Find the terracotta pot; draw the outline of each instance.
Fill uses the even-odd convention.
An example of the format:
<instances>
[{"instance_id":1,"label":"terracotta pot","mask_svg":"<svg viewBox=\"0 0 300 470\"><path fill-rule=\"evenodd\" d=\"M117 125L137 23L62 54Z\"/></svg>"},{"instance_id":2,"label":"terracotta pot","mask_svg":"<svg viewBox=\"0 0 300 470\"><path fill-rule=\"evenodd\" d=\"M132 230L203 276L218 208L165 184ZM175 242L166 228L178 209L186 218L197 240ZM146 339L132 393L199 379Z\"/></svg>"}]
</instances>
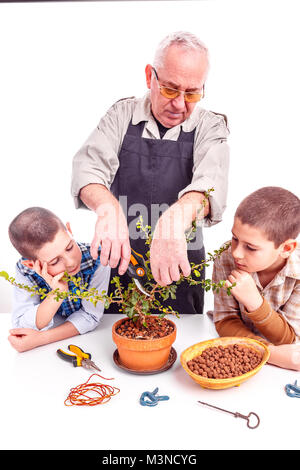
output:
<instances>
[{"instance_id":1,"label":"terracotta pot","mask_svg":"<svg viewBox=\"0 0 300 470\"><path fill-rule=\"evenodd\" d=\"M138 339L130 339L117 333L116 331L121 323L126 320L126 318L122 318L115 323L112 328L112 336L113 340L117 346L119 355L120 362L126 367L132 370L141 371L146 371L157 370L163 367L167 363L170 353L172 345L176 338L176 325L171 320L167 320L174 326L174 331L169 335L161 338L148 340Z\"/></svg>"}]
</instances>

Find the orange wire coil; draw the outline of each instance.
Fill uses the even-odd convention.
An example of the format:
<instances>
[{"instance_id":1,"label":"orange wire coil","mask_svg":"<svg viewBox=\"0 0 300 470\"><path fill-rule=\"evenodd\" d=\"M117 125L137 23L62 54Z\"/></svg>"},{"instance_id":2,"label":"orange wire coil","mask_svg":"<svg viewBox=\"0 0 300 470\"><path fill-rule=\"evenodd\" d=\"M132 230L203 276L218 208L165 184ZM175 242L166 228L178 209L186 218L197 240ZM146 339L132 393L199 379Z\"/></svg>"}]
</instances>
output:
<instances>
[{"instance_id":1,"label":"orange wire coil","mask_svg":"<svg viewBox=\"0 0 300 470\"><path fill-rule=\"evenodd\" d=\"M67 406L74 406L72 405L81 406L85 405L89 406L93 406L106 403L114 396L120 392L119 388L108 385L102 384L98 382L90 382L91 378L94 376L100 377L101 379L108 380L114 380L112 379L107 379L98 374L92 374L86 382L75 387L71 389L69 394L64 403Z\"/></svg>"}]
</instances>

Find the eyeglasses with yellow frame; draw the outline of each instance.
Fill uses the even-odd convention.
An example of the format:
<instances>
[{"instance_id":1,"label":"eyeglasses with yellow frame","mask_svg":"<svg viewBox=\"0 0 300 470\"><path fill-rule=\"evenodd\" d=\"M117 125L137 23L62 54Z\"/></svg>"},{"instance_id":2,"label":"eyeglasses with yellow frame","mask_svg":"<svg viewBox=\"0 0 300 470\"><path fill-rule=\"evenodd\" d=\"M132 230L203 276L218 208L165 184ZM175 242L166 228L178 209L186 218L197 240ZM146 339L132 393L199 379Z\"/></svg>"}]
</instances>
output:
<instances>
[{"instance_id":1,"label":"eyeglasses with yellow frame","mask_svg":"<svg viewBox=\"0 0 300 470\"><path fill-rule=\"evenodd\" d=\"M197 93L195 92L189 92L183 91L160 85L158 75L154 67L152 67L153 72L155 77L157 81L158 86L160 90L161 95L168 99L174 99L178 97L182 92L184 96L184 100L189 103L194 103L200 101L204 96L205 87L203 86L202 91Z\"/></svg>"}]
</instances>

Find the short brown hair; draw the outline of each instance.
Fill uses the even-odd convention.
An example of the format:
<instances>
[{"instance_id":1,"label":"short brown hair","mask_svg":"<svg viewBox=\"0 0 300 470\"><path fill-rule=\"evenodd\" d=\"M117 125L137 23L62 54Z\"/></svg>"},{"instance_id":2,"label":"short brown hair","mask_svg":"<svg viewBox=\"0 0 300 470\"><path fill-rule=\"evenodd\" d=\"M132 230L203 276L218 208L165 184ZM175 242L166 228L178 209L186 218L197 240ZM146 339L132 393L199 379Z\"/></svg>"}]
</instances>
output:
<instances>
[{"instance_id":1,"label":"short brown hair","mask_svg":"<svg viewBox=\"0 0 300 470\"><path fill-rule=\"evenodd\" d=\"M16 216L10 224L8 229L9 237L13 246L25 259L36 260L36 251L40 249L45 244L54 240L55 236L60 229L66 230L66 228L62 221L52 212L41 207L31 207L26 209Z\"/></svg>"},{"instance_id":2,"label":"short brown hair","mask_svg":"<svg viewBox=\"0 0 300 470\"><path fill-rule=\"evenodd\" d=\"M298 197L291 192L280 187L264 187L252 193L241 202L236 211L235 215L243 224L247 224L256 228L261 229L269 240L274 242L276 249L282 243L289 239L296 239L300 232L300 201Z\"/></svg>"}]
</instances>

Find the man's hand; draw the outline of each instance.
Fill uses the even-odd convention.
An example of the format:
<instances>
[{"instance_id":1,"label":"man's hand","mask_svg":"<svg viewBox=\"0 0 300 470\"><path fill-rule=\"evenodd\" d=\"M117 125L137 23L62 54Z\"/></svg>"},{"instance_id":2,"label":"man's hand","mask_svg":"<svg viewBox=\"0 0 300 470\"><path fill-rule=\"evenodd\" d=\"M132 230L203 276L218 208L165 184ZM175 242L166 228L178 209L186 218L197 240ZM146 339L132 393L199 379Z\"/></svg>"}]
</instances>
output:
<instances>
[{"instance_id":1,"label":"man's hand","mask_svg":"<svg viewBox=\"0 0 300 470\"><path fill-rule=\"evenodd\" d=\"M33 329L27 328L16 328L9 331L10 335L8 339L13 348L19 352L23 352L34 348L41 345L41 332Z\"/></svg>"},{"instance_id":2,"label":"man's hand","mask_svg":"<svg viewBox=\"0 0 300 470\"><path fill-rule=\"evenodd\" d=\"M209 202L203 193L191 191L185 194L161 216L155 228L151 245L150 254L150 263L153 276L156 282L162 286L170 284L175 281L179 280L181 273L186 277L190 275L191 269L187 254L187 245L185 232L191 227L193 220L197 219L198 221L209 214L210 207Z\"/></svg>"},{"instance_id":3,"label":"man's hand","mask_svg":"<svg viewBox=\"0 0 300 470\"><path fill-rule=\"evenodd\" d=\"M151 269L153 277L158 284L162 286L168 285L175 281L179 280L181 273L186 277L191 273L191 269L187 255L187 244L184 238L180 240L168 239L170 240L158 239L153 239L150 252L151 262Z\"/></svg>"},{"instance_id":4,"label":"man's hand","mask_svg":"<svg viewBox=\"0 0 300 470\"><path fill-rule=\"evenodd\" d=\"M231 292L234 297L245 306L249 313L256 310L263 304L263 300L251 275L247 272L236 269L232 271L225 283L225 287L232 287ZM235 283L236 284L233 288L232 285Z\"/></svg>"},{"instance_id":5,"label":"man's hand","mask_svg":"<svg viewBox=\"0 0 300 470\"><path fill-rule=\"evenodd\" d=\"M126 219L121 206L118 201L106 187L100 184L89 184L80 190L80 197L87 207L94 211L98 216L95 229L94 237L91 244L91 256L97 260L99 244L101 248L100 260L101 264L105 266L109 263L110 267L115 268L120 261L118 272L120 276L125 273L129 264L131 253L129 238L129 233Z\"/></svg>"},{"instance_id":6,"label":"man's hand","mask_svg":"<svg viewBox=\"0 0 300 470\"><path fill-rule=\"evenodd\" d=\"M125 273L129 264L131 254L131 250L129 240L129 233L126 219L121 207L117 207L112 204L98 206L96 213L97 213L98 217L95 228L95 232L93 240L91 244L91 255L95 260L98 256L98 248L101 244L101 249L100 260L101 264L105 266L109 264L111 268L115 268L120 261L118 272L121 275Z\"/></svg>"},{"instance_id":7,"label":"man's hand","mask_svg":"<svg viewBox=\"0 0 300 470\"><path fill-rule=\"evenodd\" d=\"M150 250L150 262L152 274L156 282L162 286L168 285L175 281L179 280L181 273L185 276L190 275L191 269L187 255L187 245L182 217L177 207L168 210L161 216L157 224L154 232Z\"/></svg>"}]
</instances>

